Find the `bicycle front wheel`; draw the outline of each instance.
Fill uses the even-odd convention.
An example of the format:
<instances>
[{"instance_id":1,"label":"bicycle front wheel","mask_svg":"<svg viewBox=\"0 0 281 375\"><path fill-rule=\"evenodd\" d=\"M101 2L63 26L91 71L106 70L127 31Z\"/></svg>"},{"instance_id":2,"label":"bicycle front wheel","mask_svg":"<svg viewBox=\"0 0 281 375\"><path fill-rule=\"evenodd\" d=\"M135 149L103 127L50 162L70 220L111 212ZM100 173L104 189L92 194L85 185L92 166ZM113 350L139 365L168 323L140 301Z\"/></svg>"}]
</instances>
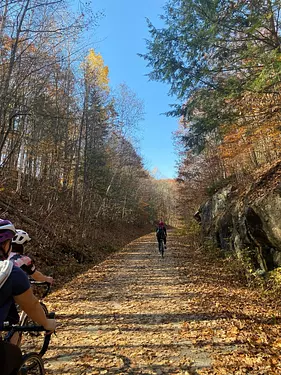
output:
<instances>
[{"instance_id":1,"label":"bicycle front wheel","mask_svg":"<svg viewBox=\"0 0 281 375\"><path fill-rule=\"evenodd\" d=\"M45 375L45 373L43 361L40 356L36 353L29 353L23 356L23 363L20 368L18 372L18 375Z\"/></svg>"}]
</instances>

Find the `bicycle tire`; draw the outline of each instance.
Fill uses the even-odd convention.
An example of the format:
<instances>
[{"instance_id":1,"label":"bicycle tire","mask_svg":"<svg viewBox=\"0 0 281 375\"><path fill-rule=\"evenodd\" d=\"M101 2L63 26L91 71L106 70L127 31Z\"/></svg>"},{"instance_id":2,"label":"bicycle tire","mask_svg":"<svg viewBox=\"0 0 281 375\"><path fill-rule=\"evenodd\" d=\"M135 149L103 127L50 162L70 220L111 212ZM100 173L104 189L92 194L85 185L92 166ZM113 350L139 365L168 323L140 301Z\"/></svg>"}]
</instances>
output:
<instances>
[{"instance_id":1,"label":"bicycle tire","mask_svg":"<svg viewBox=\"0 0 281 375\"><path fill-rule=\"evenodd\" d=\"M45 375L45 373L43 361L41 357L36 353L28 353L23 356L23 362L18 372L18 375Z\"/></svg>"}]
</instances>

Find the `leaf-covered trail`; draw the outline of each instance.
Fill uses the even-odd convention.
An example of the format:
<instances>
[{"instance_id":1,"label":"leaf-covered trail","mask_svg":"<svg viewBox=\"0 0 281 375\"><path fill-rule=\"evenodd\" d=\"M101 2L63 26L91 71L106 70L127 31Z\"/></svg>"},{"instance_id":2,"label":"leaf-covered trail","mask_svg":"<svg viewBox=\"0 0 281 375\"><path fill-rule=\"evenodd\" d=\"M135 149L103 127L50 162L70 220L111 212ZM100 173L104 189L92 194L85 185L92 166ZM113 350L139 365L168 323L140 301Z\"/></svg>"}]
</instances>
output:
<instances>
[{"instance_id":1,"label":"leaf-covered trail","mask_svg":"<svg viewBox=\"0 0 281 375\"><path fill-rule=\"evenodd\" d=\"M55 311L62 325L52 340L45 364L48 374L173 374L281 374L281 363L279 357L280 345L278 318L272 308L259 300L258 294L229 281L230 276L225 273L223 269L207 263L203 256L188 245L184 245L179 238L170 234L166 256L163 260L159 255L154 235L145 236L127 246L124 250L112 256L107 260L78 277L50 296L48 302L49 307Z\"/></svg>"}]
</instances>

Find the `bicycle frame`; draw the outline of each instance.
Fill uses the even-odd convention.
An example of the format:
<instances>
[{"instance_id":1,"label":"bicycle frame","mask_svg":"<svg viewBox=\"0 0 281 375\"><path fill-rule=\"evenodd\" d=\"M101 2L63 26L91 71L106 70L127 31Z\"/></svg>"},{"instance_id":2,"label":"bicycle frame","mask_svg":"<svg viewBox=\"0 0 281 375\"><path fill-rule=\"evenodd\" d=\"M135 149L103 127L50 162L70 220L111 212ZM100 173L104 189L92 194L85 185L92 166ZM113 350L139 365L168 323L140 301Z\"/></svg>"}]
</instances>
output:
<instances>
[{"instance_id":1,"label":"bicycle frame","mask_svg":"<svg viewBox=\"0 0 281 375\"><path fill-rule=\"evenodd\" d=\"M22 375L34 373L35 365L40 374L41 375L45 375L44 364L42 357L44 353L47 351L51 336L51 332L50 334L45 335L44 342L42 349L40 353L29 353L25 354L22 358L22 362L17 374ZM11 338L15 332L46 331L44 327L40 326L29 326L9 325L9 323L5 324L4 321L4 326L0 329L3 331L8 331L3 341L9 342ZM55 313L51 313L49 316L51 319L55 317Z\"/></svg>"}]
</instances>

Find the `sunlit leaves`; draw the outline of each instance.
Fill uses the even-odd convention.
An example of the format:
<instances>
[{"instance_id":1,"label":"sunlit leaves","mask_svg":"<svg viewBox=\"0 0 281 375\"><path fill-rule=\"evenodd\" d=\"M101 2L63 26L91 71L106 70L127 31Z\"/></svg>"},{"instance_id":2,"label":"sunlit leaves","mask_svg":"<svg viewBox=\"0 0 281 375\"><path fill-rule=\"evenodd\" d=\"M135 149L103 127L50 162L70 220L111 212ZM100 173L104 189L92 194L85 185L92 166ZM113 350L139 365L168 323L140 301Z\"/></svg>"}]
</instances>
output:
<instances>
[{"instance_id":1,"label":"sunlit leaves","mask_svg":"<svg viewBox=\"0 0 281 375\"><path fill-rule=\"evenodd\" d=\"M82 67L85 73L85 75L86 79L92 82L96 85L101 89L106 91L110 90L109 89L108 85L109 81L108 75L109 71L108 67L104 65L104 62L102 56L94 51L92 48L82 64Z\"/></svg>"},{"instance_id":2,"label":"sunlit leaves","mask_svg":"<svg viewBox=\"0 0 281 375\"><path fill-rule=\"evenodd\" d=\"M61 325L57 333L52 339L45 363L50 374L62 372L68 375L86 373L95 375L115 373L124 375L129 373L159 375L163 374L186 375L197 373L201 375L279 375L281 366L280 351L280 308L278 298L274 300L267 299L266 292L260 293L241 285L235 272L227 260L206 258L197 247L192 246L192 236L180 237L169 232L166 256L163 261L159 258L154 234L145 236L130 244L121 252L117 253L95 267L91 268L51 295L48 299L51 309L56 311Z\"/></svg>"}]
</instances>

